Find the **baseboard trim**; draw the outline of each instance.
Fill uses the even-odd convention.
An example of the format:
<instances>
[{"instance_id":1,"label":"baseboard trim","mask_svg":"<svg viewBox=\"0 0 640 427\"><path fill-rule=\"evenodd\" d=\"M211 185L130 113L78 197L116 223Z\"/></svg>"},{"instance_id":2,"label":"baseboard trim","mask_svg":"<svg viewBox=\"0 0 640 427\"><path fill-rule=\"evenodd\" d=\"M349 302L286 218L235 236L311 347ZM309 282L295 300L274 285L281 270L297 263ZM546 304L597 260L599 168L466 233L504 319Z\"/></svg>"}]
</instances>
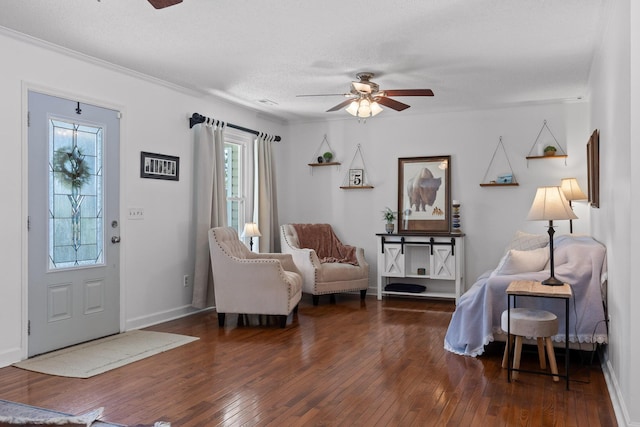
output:
<instances>
[{"instance_id":1,"label":"baseboard trim","mask_svg":"<svg viewBox=\"0 0 640 427\"><path fill-rule=\"evenodd\" d=\"M614 371L607 357L603 357L603 361L601 364L602 370L616 418L617 422L620 427L640 427L640 423L631 422L628 410L627 409L618 383L616 378L613 374Z\"/></svg>"},{"instance_id":2,"label":"baseboard trim","mask_svg":"<svg viewBox=\"0 0 640 427\"><path fill-rule=\"evenodd\" d=\"M184 305L186 306L178 307L173 309L155 313L127 320L125 323L125 331L144 328L169 321L181 318L204 311L211 310L209 309L197 309L190 305Z\"/></svg>"},{"instance_id":3,"label":"baseboard trim","mask_svg":"<svg viewBox=\"0 0 640 427\"><path fill-rule=\"evenodd\" d=\"M5 367L9 366L14 363L18 362L22 360L22 348L12 348L7 350L0 352L0 367Z\"/></svg>"}]
</instances>

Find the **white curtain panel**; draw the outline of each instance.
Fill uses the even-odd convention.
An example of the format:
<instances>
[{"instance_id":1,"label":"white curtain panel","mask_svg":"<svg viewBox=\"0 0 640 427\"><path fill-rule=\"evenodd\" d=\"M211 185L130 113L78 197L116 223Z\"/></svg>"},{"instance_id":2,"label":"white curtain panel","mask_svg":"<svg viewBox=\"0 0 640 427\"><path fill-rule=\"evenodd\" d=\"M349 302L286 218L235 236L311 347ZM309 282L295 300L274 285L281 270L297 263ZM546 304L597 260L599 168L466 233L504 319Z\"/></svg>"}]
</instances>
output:
<instances>
[{"instance_id":1,"label":"white curtain panel","mask_svg":"<svg viewBox=\"0 0 640 427\"><path fill-rule=\"evenodd\" d=\"M279 252L279 242L278 238L279 232L276 191L273 158L272 157L272 143L276 137L260 133L256 141L256 152L257 164L256 183L255 187L257 194L257 206L258 226L262 235L259 240L260 252Z\"/></svg>"},{"instance_id":2,"label":"white curtain panel","mask_svg":"<svg viewBox=\"0 0 640 427\"><path fill-rule=\"evenodd\" d=\"M213 281L209 251L208 232L209 228L227 225L226 202L224 183L224 122L215 121L211 124L205 123L195 126L194 169L195 169L194 196L195 224L195 268L194 272L192 305L197 308L209 307L214 305Z\"/></svg>"}]
</instances>

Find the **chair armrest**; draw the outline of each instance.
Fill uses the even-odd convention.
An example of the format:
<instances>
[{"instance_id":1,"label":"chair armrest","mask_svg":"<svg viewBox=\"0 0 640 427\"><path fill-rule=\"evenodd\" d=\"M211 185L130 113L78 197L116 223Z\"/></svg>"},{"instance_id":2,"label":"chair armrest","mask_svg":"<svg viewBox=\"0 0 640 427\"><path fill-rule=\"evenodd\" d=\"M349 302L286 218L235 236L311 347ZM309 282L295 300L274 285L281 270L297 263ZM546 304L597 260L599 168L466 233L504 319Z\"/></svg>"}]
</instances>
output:
<instances>
[{"instance_id":1,"label":"chair armrest","mask_svg":"<svg viewBox=\"0 0 640 427\"><path fill-rule=\"evenodd\" d=\"M364 253L364 249L359 247L356 247L356 251L355 253L358 264L364 268L368 269L369 265L366 260Z\"/></svg>"},{"instance_id":2,"label":"chair armrest","mask_svg":"<svg viewBox=\"0 0 640 427\"><path fill-rule=\"evenodd\" d=\"M263 258L259 259L248 259L233 257L229 257L231 261L224 264L224 273L234 278L235 287L251 287L258 285L261 287L270 287L287 288L284 271L285 271L280 260Z\"/></svg>"},{"instance_id":3,"label":"chair armrest","mask_svg":"<svg viewBox=\"0 0 640 427\"><path fill-rule=\"evenodd\" d=\"M252 253L248 255L249 259L262 259L279 260L284 270L293 272L301 274L295 263L291 254L275 253Z\"/></svg>"}]
</instances>

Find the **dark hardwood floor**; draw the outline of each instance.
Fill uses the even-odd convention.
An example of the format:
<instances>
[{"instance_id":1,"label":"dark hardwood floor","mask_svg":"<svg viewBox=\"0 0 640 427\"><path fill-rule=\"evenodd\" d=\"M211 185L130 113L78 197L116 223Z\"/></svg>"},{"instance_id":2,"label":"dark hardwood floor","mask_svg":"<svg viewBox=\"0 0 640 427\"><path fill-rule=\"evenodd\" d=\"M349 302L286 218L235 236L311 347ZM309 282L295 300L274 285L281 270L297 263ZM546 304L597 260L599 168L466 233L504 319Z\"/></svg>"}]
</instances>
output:
<instances>
[{"instance_id":1,"label":"dark hardwood floor","mask_svg":"<svg viewBox=\"0 0 640 427\"><path fill-rule=\"evenodd\" d=\"M105 406L104 420L128 425L149 424L159 420L169 421L174 426L578 426L613 426L617 424L599 362L585 352L572 352L572 381L568 392L563 381L557 382L546 376L521 373L517 381L508 384L506 372L500 367L504 343L492 343L482 357L473 358L456 355L443 350L444 335L454 307L453 302L393 298L379 301L370 296L362 304L358 295L338 295L334 305L325 296L315 308L310 297L304 295L297 316L290 318L286 329L279 328L276 321L260 326L255 317L248 319L250 324L237 326L237 316L229 315L225 329L219 329L215 312L202 313L147 329L197 336L200 340L89 379L75 379L50 376L10 367L0 368L0 398L75 414ZM523 369L529 359L535 368L538 353L523 354Z\"/></svg>"}]
</instances>

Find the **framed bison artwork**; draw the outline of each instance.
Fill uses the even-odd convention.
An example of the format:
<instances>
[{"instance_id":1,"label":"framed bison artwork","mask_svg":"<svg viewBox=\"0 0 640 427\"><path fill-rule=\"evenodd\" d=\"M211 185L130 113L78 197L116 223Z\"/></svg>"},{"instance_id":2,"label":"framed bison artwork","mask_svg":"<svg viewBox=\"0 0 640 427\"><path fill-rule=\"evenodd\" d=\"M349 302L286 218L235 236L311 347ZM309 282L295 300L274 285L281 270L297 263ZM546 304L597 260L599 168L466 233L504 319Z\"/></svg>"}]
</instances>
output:
<instances>
[{"instance_id":1,"label":"framed bison artwork","mask_svg":"<svg viewBox=\"0 0 640 427\"><path fill-rule=\"evenodd\" d=\"M451 171L451 161L450 156L438 156L434 157L398 158L398 233L448 234L450 230L451 218L451 201L450 197L451 189L450 181Z\"/></svg>"}]
</instances>

